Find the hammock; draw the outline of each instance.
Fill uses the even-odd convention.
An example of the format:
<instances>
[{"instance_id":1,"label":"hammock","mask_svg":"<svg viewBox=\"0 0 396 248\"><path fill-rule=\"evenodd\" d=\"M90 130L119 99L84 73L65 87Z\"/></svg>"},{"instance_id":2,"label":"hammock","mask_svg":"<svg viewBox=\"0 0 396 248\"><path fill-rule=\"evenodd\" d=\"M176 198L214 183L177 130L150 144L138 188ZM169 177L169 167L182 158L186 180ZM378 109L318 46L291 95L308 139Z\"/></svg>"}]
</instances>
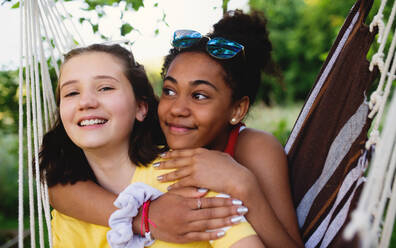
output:
<instances>
[{"instance_id":1,"label":"hammock","mask_svg":"<svg viewBox=\"0 0 396 248\"><path fill-rule=\"evenodd\" d=\"M23 99L25 94L26 108L26 133L28 185L29 191L30 241L31 247L35 247L36 241L35 218L37 218L39 233L39 241L40 247L44 247L44 235L43 212L45 216L48 237L51 237L50 210L47 184L40 183L38 154L43 135L55 121L56 104L47 63L47 57L59 77L59 68L57 61L62 59L64 54L76 45L74 37L80 37L79 44L85 44L70 19L70 15L66 11L61 0L56 6L54 1L40 0L20 1L20 57L19 80L19 176L19 190L18 197L19 201L18 216L19 225L18 234L18 247L23 248L23 234L24 220L23 197L24 160L23 155L24 144ZM35 166L35 183L33 177L33 157ZM48 238L49 246L52 247L52 239ZM36 191L36 202L34 198L34 187ZM75 34L71 34L69 30L73 30ZM24 95L23 88L26 91Z\"/></svg>"},{"instance_id":2,"label":"hammock","mask_svg":"<svg viewBox=\"0 0 396 248\"><path fill-rule=\"evenodd\" d=\"M360 244L364 247L379 246L388 247L396 211L395 169L396 165L396 130L394 124L396 120L396 100L394 96L388 112L381 139L378 130L396 70L396 62L392 60L396 43L395 35L388 50L385 45L393 22L396 9L395 4L385 26L383 12L387 0L382 0L381 6L369 29L364 22L374 0L357 0L346 20L322 68L303 108L295 124L285 148L289 160L292 192L301 231L306 247L352 247ZM44 230L46 227L50 238L51 236L50 213L47 185L40 182L38 168L38 154L43 134L47 131L54 121L56 106L47 63L47 58L59 76L58 60L62 60L62 55L78 44L84 44L63 5L62 1L44 0L26 0L20 2L21 23L20 30L20 48L21 54L19 76L19 246L23 248L23 181L25 170L23 154L24 146L24 127L26 122L27 169L29 192L30 238L32 247L35 247L36 240L35 219L38 223L38 235L40 247L45 247ZM365 58L377 32L380 46L377 53L373 56L371 65ZM381 75L377 90L370 96L370 102L366 102L368 88L379 73ZM346 233L347 240L342 234L348 222ZM373 161L367 166L375 148ZM35 178L33 178L33 161L35 165ZM25 96L26 110L22 109ZM366 140L371 125L370 138ZM364 178L368 166L368 178ZM385 59L383 53L389 51ZM49 238L49 247L53 246ZM45 218L45 226L43 222L43 213Z\"/></svg>"},{"instance_id":3,"label":"hammock","mask_svg":"<svg viewBox=\"0 0 396 248\"><path fill-rule=\"evenodd\" d=\"M394 125L389 127L394 132L385 130L383 142L387 142L385 146L379 144L376 149L376 157L369 171L368 182L365 188L366 193L361 197L357 213L347 235L349 239L358 231L363 234L349 242L342 235L345 224L349 222L351 210L355 209L365 179L364 175L375 144L379 141L379 123L382 117L386 100L389 94L393 79L394 69L389 70L389 66L394 54L394 47L390 47L386 62L383 62L383 53L389 30L393 22L394 12L390 15L388 25L384 31L382 11L387 1L382 1L381 7L369 30L364 21L372 5L373 0L359 0L355 4L349 14L321 70L305 104L296 122L285 148L289 160L292 192L303 239L306 247L352 247L360 245L377 247L380 222L384 214L384 207L390 193L392 180L395 180L395 160L390 161L390 152L385 150L395 151L394 147L396 138ZM393 224L395 207L390 206L386 215L387 220L381 240L381 247L388 247ZM380 47L374 56L371 65L366 59L366 55L376 34L374 26L378 26ZM366 93L378 72L377 65L381 73L381 78L377 89L371 96L370 102L366 102ZM367 142L367 134L371 124L371 120L378 111L377 116ZM396 114L395 109L390 109L388 115L390 119ZM376 165L377 157L381 158L380 165Z\"/></svg>"}]
</instances>

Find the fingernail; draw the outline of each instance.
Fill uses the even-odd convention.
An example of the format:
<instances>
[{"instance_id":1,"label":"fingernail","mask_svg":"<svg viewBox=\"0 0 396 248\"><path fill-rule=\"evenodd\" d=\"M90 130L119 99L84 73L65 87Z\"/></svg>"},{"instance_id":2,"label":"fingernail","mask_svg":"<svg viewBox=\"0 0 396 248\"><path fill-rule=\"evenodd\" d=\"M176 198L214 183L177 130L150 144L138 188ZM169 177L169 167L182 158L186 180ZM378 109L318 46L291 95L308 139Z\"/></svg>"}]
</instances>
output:
<instances>
[{"instance_id":1,"label":"fingernail","mask_svg":"<svg viewBox=\"0 0 396 248\"><path fill-rule=\"evenodd\" d=\"M242 216L236 216L232 218L231 217L231 222L235 224L236 223L237 223L241 222L242 218Z\"/></svg>"},{"instance_id":2,"label":"fingernail","mask_svg":"<svg viewBox=\"0 0 396 248\"><path fill-rule=\"evenodd\" d=\"M162 154L161 152L160 157L165 157L167 153L165 152L163 153Z\"/></svg>"},{"instance_id":3,"label":"fingernail","mask_svg":"<svg viewBox=\"0 0 396 248\"><path fill-rule=\"evenodd\" d=\"M233 200L232 201L233 206L234 205L241 206L242 205L242 201L240 200L235 199Z\"/></svg>"},{"instance_id":4,"label":"fingernail","mask_svg":"<svg viewBox=\"0 0 396 248\"><path fill-rule=\"evenodd\" d=\"M155 162L157 163L153 163L153 167L156 168L158 168L160 166L160 162Z\"/></svg>"},{"instance_id":5,"label":"fingernail","mask_svg":"<svg viewBox=\"0 0 396 248\"><path fill-rule=\"evenodd\" d=\"M198 188L197 192L198 191L200 193L205 193L209 190L208 189L204 188Z\"/></svg>"},{"instance_id":6,"label":"fingernail","mask_svg":"<svg viewBox=\"0 0 396 248\"><path fill-rule=\"evenodd\" d=\"M239 207L237 210L238 213L240 214L244 214L248 212L248 208L244 206L243 207Z\"/></svg>"},{"instance_id":7,"label":"fingernail","mask_svg":"<svg viewBox=\"0 0 396 248\"><path fill-rule=\"evenodd\" d=\"M168 186L167 189L167 191L170 191L172 188L172 186Z\"/></svg>"},{"instance_id":8,"label":"fingernail","mask_svg":"<svg viewBox=\"0 0 396 248\"><path fill-rule=\"evenodd\" d=\"M225 235L225 233L226 232L222 231L217 233L217 237L221 237Z\"/></svg>"},{"instance_id":9,"label":"fingernail","mask_svg":"<svg viewBox=\"0 0 396 248\"><path fill-rule=\"evenodd\" d=\"M163 178L163 176L158 176L157 179L159 181L161 181Z\"/></svg>"}]
</instances>

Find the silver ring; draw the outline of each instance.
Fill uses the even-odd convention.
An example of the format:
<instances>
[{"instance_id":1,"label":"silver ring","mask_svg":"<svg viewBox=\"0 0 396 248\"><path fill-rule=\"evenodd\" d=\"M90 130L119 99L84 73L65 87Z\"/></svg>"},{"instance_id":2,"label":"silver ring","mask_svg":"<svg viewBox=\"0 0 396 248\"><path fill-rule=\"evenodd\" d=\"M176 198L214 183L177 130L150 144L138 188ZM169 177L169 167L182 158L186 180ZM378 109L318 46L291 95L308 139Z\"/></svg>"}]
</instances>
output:
<instances>
[{"instance_id":1,"label":"silver ring","mask_svg":"<svg viewBox=\"0 0 396 248\"><path fill-rule=\"evenodd\" d=\"M200 198L196 199L198 200L197 203L197 209L201 209L202 205L201 199Z\"/></svg>"}]
</instances>

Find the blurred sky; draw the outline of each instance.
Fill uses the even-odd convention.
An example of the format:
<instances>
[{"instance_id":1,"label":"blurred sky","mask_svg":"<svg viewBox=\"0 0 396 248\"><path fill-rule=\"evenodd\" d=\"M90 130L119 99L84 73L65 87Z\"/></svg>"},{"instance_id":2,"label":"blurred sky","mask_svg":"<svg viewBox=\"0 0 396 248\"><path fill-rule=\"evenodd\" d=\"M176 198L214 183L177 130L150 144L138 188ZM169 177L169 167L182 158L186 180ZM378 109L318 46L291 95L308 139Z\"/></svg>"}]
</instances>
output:
<instances>
[{"instance_id":1,"label":"blurred sky","mask_svg":"<svg viewBox=\"0 0 396 248\"><path fill-rule=\"evenodd\" d=\"M145 0L144 3L145 7L137 12L131 12L124 14L124 20L140 31L133 31L125 37L135 42L132 48L137 60L142 63L147 67L155 68L159 68L162 62L162 58L166 54L170 47L170 42L173 31L177 29L193 29L205 33L211 30L211 26L222 17L221 0L169 0L165 1ZM12 9L10 4L0 5L0 29L1 33L0 46L0 69L15 69L19 63L19 30L20 18L18 9ZM114 7L105 7L106 16L101 19L99 23L99 31L113 40L118 40L122 39L119 28L121 25L120 17L121 13L119 9ZM102 41L98 36L93 34L90 25L86 24L79 27L80 32L87 45L88 44ZM77 0L65 4L68 12L75 16L80 17L89 15L89 13L81 11L82 2ZM231 0L228 7L230 9L238 9L248 10L248 0ZM164 14L166 15L166 21L169 26L160 21ZM159 28L159 34L155 36L155 30ZM158 1L158 7L153 6ZM74 21L78 25L79 21Z\"/></svg>"}]
</instances>

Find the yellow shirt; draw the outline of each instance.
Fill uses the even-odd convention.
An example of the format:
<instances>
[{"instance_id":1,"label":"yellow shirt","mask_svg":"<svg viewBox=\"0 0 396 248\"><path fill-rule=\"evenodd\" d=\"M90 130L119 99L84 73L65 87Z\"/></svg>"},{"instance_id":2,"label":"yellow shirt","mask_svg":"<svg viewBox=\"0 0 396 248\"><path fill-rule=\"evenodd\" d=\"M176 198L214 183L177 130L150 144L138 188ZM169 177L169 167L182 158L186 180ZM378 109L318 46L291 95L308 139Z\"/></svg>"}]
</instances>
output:
<instances>
[{"instance_id":1,"label":"yellow shirt","mask_svg":"<svg viewBox=\"0 0 396 248\"><path fill-rule=\"evenodd\" d=\"M52 214L52 226L53 244L55 248L100 247L110 247L106 239L106 234L109 229L108 227L92 224L67 216L53 209ZM211 242L207 241L189 243L185 244L179 244L164 242L157 239L151 247L154 248L162 248L166 247L171 248L208 248L212 247L219 248L224 248L230 246L237 241L248 236L256 235L255 231L248 222L242 222L227 229L225 236L217 240ZM164 170L155 170L150 163L150 165L146 167L137 167L133 176L131 183L140 182L146 183L146 184L158 189L163 192L166 192L168 186L173 182L165 183L161 183L156 180L157 176L168 172ZM208 196L215 196L217 193L209 191ZM157 160L152 163L159 161Z\"/></svg>"}]
</instances>

